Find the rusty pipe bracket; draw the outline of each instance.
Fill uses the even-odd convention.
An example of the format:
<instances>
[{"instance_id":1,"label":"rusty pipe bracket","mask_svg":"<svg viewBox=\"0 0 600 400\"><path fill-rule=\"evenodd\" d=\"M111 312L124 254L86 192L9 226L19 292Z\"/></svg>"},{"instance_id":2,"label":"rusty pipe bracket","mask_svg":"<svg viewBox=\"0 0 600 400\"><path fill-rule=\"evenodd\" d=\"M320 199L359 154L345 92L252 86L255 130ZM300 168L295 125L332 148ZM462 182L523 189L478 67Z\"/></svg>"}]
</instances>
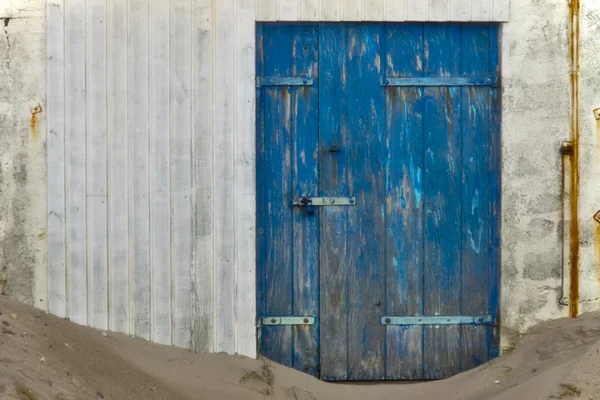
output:
<instances>
[{"instance_id":1,"label":"rusty pipe bracket","mask_svg":"<svg viewBox=\"0 0 600 400\"><path fill-rule=\"evenodd\" d=\"M572 155L574 151L574 146L572 141L564 141L561 143L560 150L561 155Z\"/></svg>"}]
</instances>

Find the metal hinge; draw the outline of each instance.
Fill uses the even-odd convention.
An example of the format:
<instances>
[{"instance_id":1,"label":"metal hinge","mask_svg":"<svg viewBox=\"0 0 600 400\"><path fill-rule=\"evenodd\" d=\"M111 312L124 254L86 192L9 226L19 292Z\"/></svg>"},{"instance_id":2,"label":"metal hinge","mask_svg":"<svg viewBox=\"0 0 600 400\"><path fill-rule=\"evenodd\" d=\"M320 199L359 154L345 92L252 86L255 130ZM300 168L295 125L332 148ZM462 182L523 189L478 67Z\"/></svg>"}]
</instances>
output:
<instances>
[{"instance_id":1,"label":"metal hinge","mask_svg":"<svg viewBox=\"0 0 600 400\"><path fill-rule=\"evenodd\" d=\"M294 206L306 207L311 206L320 206L318 207L327 206L354 206L357 200L353 197L303 197L298 200L293 202Z\"/></svg>"},{"instance_id":2,"label":"metal hinge","mask_svg":"<svg viewBox=\"0 0 600 400\"><path fill-rule=\"evenodd\" d=\"M256 77L256 87L259 88L265 86L313 86L313 79L308 76L306 77Z\"/></svg>"},{"instance_id":3,"label":"metal hinge","mask_svg":"<svg viewBox=\"0 0 600 400\"><path fill-rule=\"evenodd\" d=\"M266 326L291 325L314 325L315 321L315 317L258 317L257 320L257 327Z\"/></svg>"},{"instance_id":4,"label":"metal hinge","mask_svg":"<svg viewBox=\"0 0 600 400\"><path fill-rule=\"evenodd\" d=\"M408 317L401 317L385 316L381 318L381 324L386 325L464 325L468 324L483 325L495 325L496 321L496 316L485 315L483 316L430 316Z\"/></svg>"}]
</instances>

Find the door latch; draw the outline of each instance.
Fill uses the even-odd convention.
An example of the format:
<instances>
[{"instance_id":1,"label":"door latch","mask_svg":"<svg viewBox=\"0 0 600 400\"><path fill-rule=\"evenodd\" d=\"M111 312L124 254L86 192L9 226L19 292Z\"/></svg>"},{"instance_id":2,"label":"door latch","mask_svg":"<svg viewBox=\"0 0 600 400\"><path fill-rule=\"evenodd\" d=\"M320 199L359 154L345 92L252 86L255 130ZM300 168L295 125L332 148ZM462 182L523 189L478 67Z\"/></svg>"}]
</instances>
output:
<instances>
[{"instance_id":1,"label":"door latch","mask_svg":"<svg viewBox=\"0 0 600 400\"><path fill-rule=\"evenodd\" d=\"M355 197L310 197L304 196L298 200L293 203L294 206L305 207L315 207L338 206L353 206L357 203Z\"/></svg>"}]
</instances>

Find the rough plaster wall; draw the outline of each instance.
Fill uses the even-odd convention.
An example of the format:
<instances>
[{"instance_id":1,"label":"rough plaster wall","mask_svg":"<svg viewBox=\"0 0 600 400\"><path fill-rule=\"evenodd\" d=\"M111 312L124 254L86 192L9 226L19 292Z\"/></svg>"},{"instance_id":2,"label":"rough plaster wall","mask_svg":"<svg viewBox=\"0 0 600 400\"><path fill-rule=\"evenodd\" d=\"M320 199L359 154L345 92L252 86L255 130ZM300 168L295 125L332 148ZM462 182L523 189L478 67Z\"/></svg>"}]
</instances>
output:
<instances>
[{"instance_id":1,"label":"rough plaster wall","mask_svg":"<svg viewBox=\"0 0 600 400\"><path fill-rule=\"evenodd\" d=\"M502 283L501 302L502 324L501 336L503 349L510 349L519 335L531 326L542 321L567 315L567 307L558 306L561 283L561 254L560 159L558 150L562 141L569 139L570 113L569 11L567 0L512 0L511 21L503 26L502 43L503 114L502 118L503 162Z\"/></svg>"},{"instance_id":2,"label":"rough plaster wall","mask_svg":"<svg viewBox=\"0 0 600 400\"><path fill-rule=\"evenodd\" d=\"M46 209L45 116L45 4L45 0L0 0L0 289L6 294L26 303L46 308Z\"/></svg>"},{"instance_id":3,"label":"rough plaster wall","mask_svg":"<svg viewBox=\"0 0 600 400\"><path fill-rule=\"evenodd\" d=\"M581 15L580 62L580 169L580 192L579 209L581 234L580 253L580 312L600 310L600 221L595 221L594 216L600 209L600 120L596 120L593 110L600 107L600 2L596 0L582 0Z\"/></svg>"}]
</instances>

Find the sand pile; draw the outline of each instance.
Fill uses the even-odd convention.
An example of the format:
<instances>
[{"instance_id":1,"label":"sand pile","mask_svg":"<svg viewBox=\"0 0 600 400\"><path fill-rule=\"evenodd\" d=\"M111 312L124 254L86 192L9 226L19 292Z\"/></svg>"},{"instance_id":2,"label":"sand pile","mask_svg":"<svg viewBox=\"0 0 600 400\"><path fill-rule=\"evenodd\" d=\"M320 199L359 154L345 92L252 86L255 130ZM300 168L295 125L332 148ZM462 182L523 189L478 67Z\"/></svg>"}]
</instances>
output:
<instances>
[{"instance_id":1,"label":"sand pile","mask_svg":"<svg viewBox=\"0 0 600 400\"><path fill-rule=\"evenodd\" d=\"M269 362L225 355L197 355L184 350L151 344L132 338L82 327L10 301L0 295L0 399L51 399L55 400L82 399L280 399L303 400L343 398L347 400L370 399L458 399L462 400L479 399L600 399L600 314L586 314L576 320L566 319L540 325L529 332L513 352L479 368L445 381L410 384L395 383L379 384L327 384L296 371Z\"/></svg>"}]
</instances>

